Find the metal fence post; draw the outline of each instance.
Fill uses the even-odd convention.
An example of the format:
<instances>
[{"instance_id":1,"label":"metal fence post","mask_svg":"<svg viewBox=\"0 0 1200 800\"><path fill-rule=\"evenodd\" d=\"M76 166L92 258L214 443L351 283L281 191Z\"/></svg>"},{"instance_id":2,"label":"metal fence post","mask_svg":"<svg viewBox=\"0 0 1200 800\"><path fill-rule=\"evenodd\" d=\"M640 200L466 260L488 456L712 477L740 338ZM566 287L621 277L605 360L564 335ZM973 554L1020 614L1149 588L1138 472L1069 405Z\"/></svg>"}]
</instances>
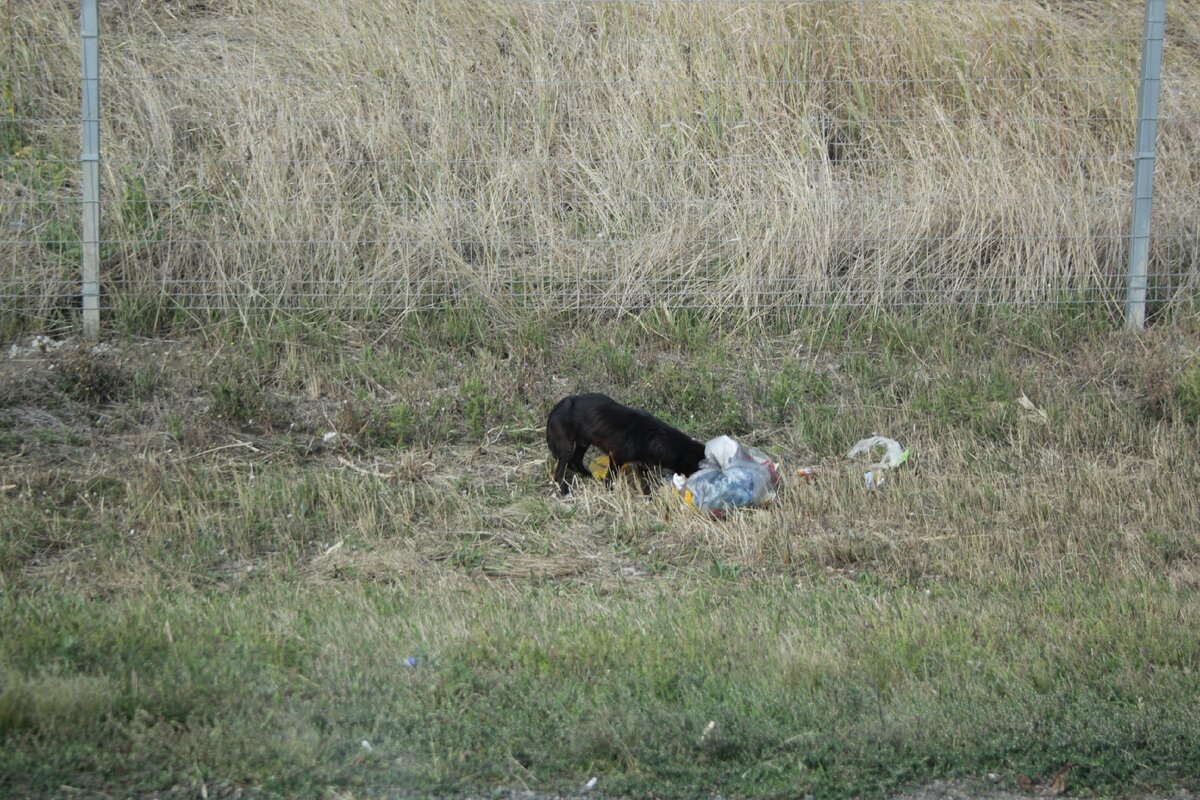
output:
<instances>
[{"instance_id":1,"label":"metal fence post","mask_svg":"<svg viewBox=\"0 0 1200 800\"><path fill-rule=\"evenodd\" d=\"M82 98L81 107L82 135L81 163L82 175L82 228L81 232L83 329L86 336L94 338L99 334L99 219L100 215L99 192L99 41L97 0L82 0L81 7Z\"/></svg>"},{"instance_id":2,"label":"metal fence post","mask_svg":"<svg viewBox=\"0 0 1200 800\"><path fill-rule=\"evenodd\" d=\"M1165 17L1165 0L1146 0L1143 49L1138 98L1138 118L1135 139L1133 196L1129 242L1127 294L1125 312L1127 327L1141 329L1144 325L1148 278L1149 241L1153 180Z\"/></svg>"}]
</instances>

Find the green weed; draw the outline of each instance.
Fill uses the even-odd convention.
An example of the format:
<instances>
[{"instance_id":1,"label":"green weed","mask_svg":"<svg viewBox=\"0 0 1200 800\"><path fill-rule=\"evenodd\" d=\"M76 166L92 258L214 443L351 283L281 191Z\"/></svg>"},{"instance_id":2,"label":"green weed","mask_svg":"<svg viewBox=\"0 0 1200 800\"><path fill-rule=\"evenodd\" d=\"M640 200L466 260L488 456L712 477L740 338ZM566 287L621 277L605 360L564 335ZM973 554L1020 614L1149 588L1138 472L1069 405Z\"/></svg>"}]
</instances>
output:
<instances>
[{"instance_id":1,"label":"green weed","mask_svg":"<svg viewBox=\"0 0 1200 800\"><path fill-rule=\"evenodd\" d=\"M1183 370L1177 382L1175 394L1183 418L1191 424L1200 425L1200 364L1194 363Z\"/></svg>"},{"instance_id":2,"label":"green weed","mask_svg":"<svg viewBox=\"0 0 1200 800\"><path fill-rule=\"evenodd\" d=\"M827 376L791 362L785 362L769 378L766 402L776 421L780 423L786 423L794 417L801 406L811 404L823 404L833 400L833 384Z\"/></svg>"},{"instance_id":3,"label":"green weed","mask_svg":"<svg viewBox=\"0 0 1200 800\"><path fill-rule=\"evenodd\" d=\"M464 419L472 436L480 438L497 419L497 412L501 404L500 399L495 396L481 378L472 376L462 384L460 391Z\"/></svg>"},{"instance_id":4,"label":"green weed","mask_svg":"<svg viewBox=\"0 0 1200 800\"><path fill-rule=\"evenodd\" d=\"M171 331L193 320L166 293L140 294L122 292L109 297L104 312L105 326L125 337L156 337L169 335Z\"/></svg>"},{"instance_id":5,"label":"green weed","mask_svg":"<svg viewBox=\"0 0 1200 800\"><path fill-rule=\"evenodd\" d=\"M262 410L262 392L255 384L237 378L219 379L209 390L210 400L209 412L215 419L236 426L250 426Z\"/></svg>"}]
</instances>

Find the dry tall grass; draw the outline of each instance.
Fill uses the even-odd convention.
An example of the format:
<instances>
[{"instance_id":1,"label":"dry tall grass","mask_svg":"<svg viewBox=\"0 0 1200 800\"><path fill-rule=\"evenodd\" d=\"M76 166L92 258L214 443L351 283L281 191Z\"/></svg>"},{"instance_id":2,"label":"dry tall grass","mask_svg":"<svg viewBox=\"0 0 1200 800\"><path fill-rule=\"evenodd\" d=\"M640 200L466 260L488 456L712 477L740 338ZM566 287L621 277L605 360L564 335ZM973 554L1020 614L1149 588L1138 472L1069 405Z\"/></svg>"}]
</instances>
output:
<instances>
[{"instance_id":1,"label":"dry tall grass","mask_svg":"<svg viewBox=\"0 0 1200 800\"><path fill-rule=\"evenodd\" d=\"M944 301L1020 304L1083 294L1115 297L1124 270L1142 7L1136 0L913 2L520 2L441 0L217 0L185 3L135 0L103 5L105 277L110 293L168 294L184 306L238 309L259 305L387 313L471 299L496 311L571 307L634 310L656 305L761 309L807 303L883 304ZM1200 78L1200 4L1171 3L1161 110L1153 271L1166 291L1193 293L1197 282ZM75 115L79 71L73 6L46 3L10 9L6 79L23 117L62 121ZM27 307L42 311L74 293L71 259L22 235L2 254ZM24 136L51 152L74 156L77 128L28 122ZM28 206L30 188L9 174L0 201L7 214ZM72 211L70 181L43 206L45 221Z\"/></svg>"}]
</instances>

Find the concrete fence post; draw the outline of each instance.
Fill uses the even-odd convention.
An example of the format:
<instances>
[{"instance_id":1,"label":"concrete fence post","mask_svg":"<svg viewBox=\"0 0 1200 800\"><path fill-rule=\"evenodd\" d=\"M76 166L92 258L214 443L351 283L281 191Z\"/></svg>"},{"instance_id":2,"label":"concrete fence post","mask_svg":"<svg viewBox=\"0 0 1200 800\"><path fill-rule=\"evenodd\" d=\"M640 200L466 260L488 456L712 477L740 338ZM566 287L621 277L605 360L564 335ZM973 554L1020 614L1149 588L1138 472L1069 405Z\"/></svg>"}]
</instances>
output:
<instances>
[{"instance_id":1,"label":"concrete fence post","mask_svg":"<svg viewBox=\"0 0 1200 800\"><path fill-rule=\"evenodd\" d=\"M99 61L98 0L81 0L81 26L82 94L81 111L82 133L81 163L82 175L82 217L81 236L82 284L81 288L82 300L83 329L86 336L94 338L99 334L99 229L100 208L99 193L99 163L100 157L99 134Z\"/></svg>"},{"instance_id":2,"label":"concrete fence post","mask_svg":"<svg viewBox=\"0 0 1200 800\"><path fill-rule=\"evenodd\" d=\"M1146 0L1142 58L1138 99L1138 112L1134 152L1134 177L1128 255L1128 281L1125 314L1127 327L1141 329L1145 321L1145 306L1148 288L1148 263L1153 180L1165 17L1165 0Z\"/></svg>"}]
</instances>

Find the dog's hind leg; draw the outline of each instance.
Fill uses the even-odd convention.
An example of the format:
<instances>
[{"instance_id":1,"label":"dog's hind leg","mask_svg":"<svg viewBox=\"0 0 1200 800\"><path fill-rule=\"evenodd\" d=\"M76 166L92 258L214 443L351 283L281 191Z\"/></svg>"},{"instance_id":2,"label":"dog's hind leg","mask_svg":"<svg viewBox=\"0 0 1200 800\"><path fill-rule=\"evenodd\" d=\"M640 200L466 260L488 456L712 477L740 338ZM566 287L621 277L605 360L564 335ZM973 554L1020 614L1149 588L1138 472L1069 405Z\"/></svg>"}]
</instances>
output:
<instances>
[{"instance_id":1,"label":"dog's hind leg","mask_svg":"<svg viewBox=\"0 0 1200 800\"><path fill-rule=\"evenodd\" d=\"M551 456L555 460L554 481L563 495L569 494L569 484L566 478L567 470L578 471L573 462L577 460L576 449L570 433L553 412L547 424L547 443Z\"/></svg>"},{"instance_id":2,"label":"dog's hind leg","mask_svg":"<svg viewBox=\"0 0 1200 800\"><path fill-rule=\"evenodd\" d=\"M585 476L592 477L592 473L585 465L583 461L583 456L587 453L588 445L584 444L576 444L570 459L568 465L573 472Z\"/></svg>"},{"instance_id":3,"label":"dog's hind leg","mask_svg":"<svg viewBox=\"0 0 1200 800\"><path fill-rule=\"evenodd\" d=\"M570 485L566 477L568 470L575 474L592 477L591 473L583 463L582 459L587 450L587 445L577 445L569 457L565 457L556 453L556 464L554 472L554 480L563 495L568 494Z\"/></svg>"},{"instance_id":4,"label":"dog's hind leg","mask_svg":"<svg viewBox=\"0 0 1200 800\"><path fill-rule=\"evenodd\" d=\"M563 495L569 494L569 484L566 479L566 473L568 466L568 462L561 459L557 459L554 471L554 481Z\"/></svg>"},{"instance_id":5,"label":"dog's hind leg","mask_svg":"<svg viewBox=\"0 0 1200 800\"><path fill-rule=\"evenodd\" d=\"M635 470L637 483L644 495L651 495L650 470L646 465L638 463Z\"/></svg>"},{"instance_id":6,"label":"dog's hind leg","mask_svg":"<svg viewBox=\"0 0 1200 800\"><path fill-rule=\"evenodd\" d=\"M575 443L567 430L556 420L552 419L547 428L547 442L552 456L555 460L554 480L563 495L569 494L568 470L575 474L591 477L591 473L583 463L583 458L588 448L587 444Z\"/></svg>"}]
</instances>

